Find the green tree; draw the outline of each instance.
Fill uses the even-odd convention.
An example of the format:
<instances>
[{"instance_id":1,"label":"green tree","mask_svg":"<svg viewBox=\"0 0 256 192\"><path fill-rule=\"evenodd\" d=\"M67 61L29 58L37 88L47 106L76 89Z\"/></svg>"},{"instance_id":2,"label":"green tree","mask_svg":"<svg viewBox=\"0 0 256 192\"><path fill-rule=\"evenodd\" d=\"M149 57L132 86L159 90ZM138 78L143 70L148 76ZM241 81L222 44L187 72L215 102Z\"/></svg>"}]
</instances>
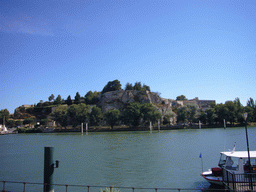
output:
<instances>
[{"instance_id":1,"label":"green tree","mask_svg":"<svg viewBox=\"0 0 256 192\"><path fill-rule=\"evenodd\" d=\"M54 100L55 97L52 93L48 98L49 102L50 101Z\"/></svg>"},{"instance_id":2,"label":"green tree","mask_svg":"<svg viewBox=\"0 0 256 192\"><path fill-rule=\"evenodd\" d=\"M242 105L239 98L237 98L239 97L235 98L234 103L238 106L242 106Z\"/></svg>"},{"instance_id":3,"label":"green tree","mask_svg":"<svg viewBox=\"0 0 256 192\"><path fill-rule=\"evenodd\" d=\"M114 126L117 125L120 119L120 111L118 110L111 109L113 110L109 110L104 114L104 118L106 122L110 127L111 125L111 129L113 129Z\"/></svg>"},{"instance_id":4,"label":"green tree","mask_svg":"<svg viewBox=\"0 0 256 192\"><path fill-rule=\"evenodd\" d=\"M81 103L80 98L81 100L81 97L79 93L80 92L77 92L75 97L74 104L80 104Z\"/></svg>"},{"instance_id":5,"label":"green tree","mask_svg":"<svg viewBox=\"0 0 256 192\"><path fill-rule=\"evenodd\" d=\"M24 125L29 124L29 126L30 128L32 124L35 124L35 119L33 118L27 118L25 119L24 119L23 123Z\"/></svg>"},{"instance_id":6,"label":"green tree","mask_svg":"<svg viewBox=\"0 0 256 192\"><path fill-rule=\"evenodd\" d=\"M247 121L249 122L252 121L256 121L256 106L254 101L253 98L250 97L248 101L247 100L247 105L246 110L250 112L247 113L249 113L248 116L249 117ZM248 110L250 109L247 107L249 107L253 110Z\"/></svg>"},{"instance_id":7,"label":"green tree","mask_svg":"<svg viewBox=\"0 0 256 192\"><path fill-rule=\"evenodd\" d=\"M185 106L178 108L177 113L177 122L187 123L186 122L188 121L188 117L189 113L188 108Z\"/></svg>"},{"instance_id":8,"label":"green tree","mask_svg":"<svg viewBox=\"0 0 256 192\"><path fill-rule=\"evenodd\" d=\"M141 105L140 106L140 113L142 118L144 122L145 124L145 122L149 122L151 121L153 123L157 122L161 117L161 113L155 108L157 107L154 107L152 103L145 103Z\"/></svg>"},{"instance_id":9,"label":"green tree","mask_svg":"<svg viewBox=\"0 0 256 192\"><path fill-rule=\"evenodd\" d=\"M253 115L254 113L254 109L252 107L248 106L244 107L244 112L248 113L247 122L252 122L254 119Z\"/></svg>"},{"instance_id":10,"label":"green tree","mask_svg":"<svg viewBox=\"0 0 256 192\"><path fill-rule=\"evenodd\" d=\"M68 106L72 105L72 100L70 94L67 98L66 103Z\"/></svg>"},{"instance_id":11,"label":"green tree","mask_svg":"<svg viewBox=\"0 0 256 192\"><path fill-rule=\"evenodd\" d=\"M45 119L41 119L40 124L44 126L46 126L48 124L49 120L47 118Z\"/></svg>"},{"instance_id":12,"label":"green tree","mask_svg":"<svg viewBox=\"0 0 256 192\"><path fill-rule=\"evenodd\" d=\"M66 129L66 126L67 128L69 122L68 121L69 117L68 119L68 107L63 105L61 105L56 108L56 109L51 115L54 121L55 121L59 124Z\"/></svg>"},{"instance_id":13,"label":"green tree","mask_svg":"<svg viewBox=\"0 0 256 192\"><path fill-rule=\"evenodd\" d=\"M22 121L18 120L16 121L15 122L15 126L17 127L22 125L24 123Z\"/></svg>"},{"instance_id":14,"label":"green tree","mask_svg":"<svg viewBox=\"0 0 256 192\"><path fill-rule=\"evenodd\" d=\"M142 117L141 114L140 110L141 104L136 102L134 103L132 103L125 107L123 112L122 119L123 123L126 125L132 127L130 126L136 127L140 125L140 121Z\"/></svg>"},{"instance_id":15,"label":"green tree","mask_svg":"<svg viewBox=\"0 0 256 192\"><path fill-rule=\"evenodd\" d=\"M149 86L148 86L144 84L143 83L142 91L151 91Z\"/></svg>"},{"instance_id":16,"label":"green tree","mask_svg":"<svg viewBox=\"0 0 256 192\"><path fill-rule=\"evenodd\" d=\"M0 124L4 124L4 121L7 122L9 118L10 114L8 110L6 109L2 109L0 112Z\"/></svg>"},{"instance_id":17,"label":"green tree","mask_svg":"<svg viewBox=\"0 0 256 192\"><path fill-rule=\"evenodd\" d=\"M243 115L244 108L241 103L239 98L235 98L234 103L236 105L236 109L235 113L236 121L242 123L243 123L244 120L242 115Z\"/></svg>"},{"instance_id":18,"label":"green tree","mask_svg":"<svg viewBox=\"0 0 256 192\"><path fill-rule=\"evenodd\" d=\"M61 105L62 104L62 100L60 95L58 95L54 102L55 105Z\"/></svg>"},{"instance_id":19,"label":"green tree","mask_svg":"<svg viewBox=\"0 0 256 192\"><path fill-rule=\"evenodd\" d=\"M205 113L206 111L206 116L208 124L212 125L214 123L215 117L215 113L214 109L210 108L208 109L206 109Z\"/></svg>"},{"instance_id":20,"label":"green tree","mask_svg":"<svg viewBox=\"0 0 256 192\"><path fill-rule=\"evenodd\" d=\"M102 93L103 94L106 92L112 91L116 91L121 89L121 86L120 81L116 80L112 81L109 81L105 87L103 88Z\"/></svg>"},{"instance_id":21,"label":"green tree","mask_svg":"<svg viewBox=\"0 0 256 192\"><path fill-rule=\"evenodd\" d=\"M207 116L205 112L204 111L200 111L198 119L199 120L204 124L206 124L207 118Z\"/></svg>"},{"instance_id":22,"label":"green tree","mask_svg":"<svg viewBox=\"0 0 256 192\"><path fill-rule=\"evenodd\" d=\"M171 123L170 120L170 119L174 117L174 115L171 111L170 113L168 113L164 116L163 120L163 124L166 125Z\"/></svg>"},{"instance_id":23,"label":"green tree","mask_svg":"<svg viewBox=\"0 0 256 192\"><path fill-rule=\"evenodd\" d=\"M228 118L228 109L225 105L221 103L222 104L217 104L215 108L216 113L217 117L217 121L221 124L223 124L223 120L225 119L226 121Z\"/></svg>"},{"instance_id":24,"label":"green tree","mask_svg":"<svg viewBox=\"0 0 256 192\"><path fill-rule=\"evenodd\" d=\"M188 121L191 123L195 123L196 122L196 118L197 108L196 106L188 106Z\"/></svg>"},{"instance_id":25,"label":"green tree","mask_svg":"<svg viewBox=\"0 0 256 192\"><path fill-rule=\"evenodd\" d=\"M81 104L75 104L71 105L68 109L68 114L70 118L70 123L72 124L73 128L76 128L77 125L81 125L80 124L85 122L88 117L90 108L90 106L83 103L79 103Z\"/></svg>"},{"instance_id":26,"label":"green tree","mask_svg":"<svg viewBox=\"0 0 256 192\"><path fill-rule=\"evenodd\" d=\"M255 103L253 99L253 98L250 97L248 101L247 102L247 106L252 107L250 108L255 108Z\"/></svg>"},{"instance_id":27,"label":"green tree","mask_svg":"<svg viewBox=\"0 0 256 192\"><path fill-rule=\"evenodd\" d=\"M7 122L8 126L10 127L14 127L15 125L15 121L13 119L9 119Z\"/></svg>"},{"instance_id":28,"label":"green tree","mask_svg":"<svg viewBox=\"0 0 256 192\"><path fill-rule=\"evenodd\" d=\"M97 91L94 92L90 91L86 93L85 98L85 103L87 104L91 104L92 105L93 104L97 104L99 102L98 93Z\"/></svg>"},{"instance_id":29,"label":"green tree","mask_svg":"<svg viewBox=\"0 0 256 192\"><path fill-rule=\"evenodd\" d=\"M142 87L141 82L136 82L133 89L139 91L143 90L142 89Z\"/></svg>"},{"instance_id":30,"label":"green tree","mask_svg":"<svg viewBox=\"0 0 256 192\"><path fill-rule=\"evenodd\" d=\"M183 95L179 95L181 96L177 96L176 99L177 100L187 100L187 98Z\"/></svg>"},{"instance_id":31,"label":"green tree","mask_svg":"<svg viewBox=\"0 0 256 192\"><path fill-rule=\"evenodd\" d=\"M225 102L225 106L227 109L227 118L226 120L230 122L231 124L235 124L234 123L236 120L236 116L237 106L234 102L230 101L226 101L228 102Z\"/></svg>"},{"instance_id":32,"label":"green tree","mask_svg":"<svg viewBox=\"0 0 256 192\"><path fill-rule=\"evenodd\" d=\"M101 108L100 108L96 106L95 105L92 109L91 113L89 115L89 119L90 125L95 126L96 126L100 125L100 121L101 122L103 118L103 114Z\"/></svg>"},{"instance_id":33,"label":"green tree","mask_svg":"<svg viewBox=\"0 0 256 192\"><path fill-rule=\"evenodd\" d=\"M128 83L127 83L125 87L125 90L133 90L133 88L132 84Z\"/></svg>"}]
</instances>

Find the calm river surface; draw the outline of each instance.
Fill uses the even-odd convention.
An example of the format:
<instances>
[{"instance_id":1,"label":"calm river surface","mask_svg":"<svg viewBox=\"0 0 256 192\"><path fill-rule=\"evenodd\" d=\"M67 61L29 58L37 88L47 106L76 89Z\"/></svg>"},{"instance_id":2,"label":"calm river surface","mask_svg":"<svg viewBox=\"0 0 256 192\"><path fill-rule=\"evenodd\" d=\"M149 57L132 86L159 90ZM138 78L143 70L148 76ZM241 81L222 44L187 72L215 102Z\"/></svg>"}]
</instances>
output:
<instances>
[{"instance_id":1,"label":"calm river surface","mask_svg":"<svg viewBox=\"0 0 256 192\"><path fill-rule=\"evenodd\" d=\"M82 135L78 133L26 134L17 134L0 136L0 181L22 181L43 183L44 151L44 146L49 146L54 147L54 160L60 160L59 169L55 169L54 176L54 184L105 186L139 187L168 188L191 188L195 189L206 188L210 185L200 176L202 169L201 160L198 156L202 153L203 166L204 170L217 165L219 158L219 152L232 149L236 141L237 150L246 150L245 128L229 128L227 129L219 128L217 129L192 129L182 130L131 132L120 132L90 133ZM251 126L248 130L250 149L256 151L256 128ZM23 191L23 184L7 184L6 190L17 191ZM34 185L26 185L26 191L42 191L42 186ZM68 191L86 191L86 188L80 188L70 187ZM55 186L55 191L65 191L65 187L59 187ZM2 188L2 183L0 183L0 191ZM120 191L132 191L123 189Z\"/></svg>"}]
</instances>

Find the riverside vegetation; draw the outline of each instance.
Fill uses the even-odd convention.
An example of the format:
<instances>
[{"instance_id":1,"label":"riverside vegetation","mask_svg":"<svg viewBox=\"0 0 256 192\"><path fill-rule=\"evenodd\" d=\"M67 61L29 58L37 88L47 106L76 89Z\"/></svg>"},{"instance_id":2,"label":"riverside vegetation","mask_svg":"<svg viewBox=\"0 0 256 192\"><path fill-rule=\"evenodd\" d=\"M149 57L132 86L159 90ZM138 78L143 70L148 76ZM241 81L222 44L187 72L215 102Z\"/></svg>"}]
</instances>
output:
<instances>
[{"instance_id":1,"label":"riverside vegetation","mask_svg":"<svg viewBox=\"0 0 256 192\"><path fill-rule=\"evenodd\" d=\"M107 125L112 129L116 126L137 127L148 126L151 121L154 125L161 118L161 125L170 125L171 123L188 124L196 123L200 120L203 124L219 126L223 126L223 119L231 125L242 124L244 121L242 114L247 111L248 115L247 122L256 122L256 106L253 99L249 98L246 106L243 106L238 97L233 101L227 101L223 104L210 103L208 108L203 110L194 105L183 106L173 100L171 103L166 99L162 99L159 93L155 93L151 92L150 87L146 85L141 86L141 82L137 82L133 85L129 83L126 84L125 89L121 89L121 83L117 80L108 82L101 92L94 92L90 91L86 93L84 97L80 96L79 92L76 93L74 100L72 100L70 94L65 101L59 94L56 99L53 94L50 95L47 102L40 101L39 103L28 107L22 106L17 108L12 116L7 109L0 110L0 124L5 124L9 127L20 127L24 125L35 128L28 130L31 132L36 132L42 130L38 128L49 126L49 121L55 121L58 127L65 129L71 126L75 130L82 123L87 122L90 127L99 127ZM176 101L185 101L188 99L183 95L177 96ZM25 129L19 129L21 133Z\"/></svg>"}]
</instances>

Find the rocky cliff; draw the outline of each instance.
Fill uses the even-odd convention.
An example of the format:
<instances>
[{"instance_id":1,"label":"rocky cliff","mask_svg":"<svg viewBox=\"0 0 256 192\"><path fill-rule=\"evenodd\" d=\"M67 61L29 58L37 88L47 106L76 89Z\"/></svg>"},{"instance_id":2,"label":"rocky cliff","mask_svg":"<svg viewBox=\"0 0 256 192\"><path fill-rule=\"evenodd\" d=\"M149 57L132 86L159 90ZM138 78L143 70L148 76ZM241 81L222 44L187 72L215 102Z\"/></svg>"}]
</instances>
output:
<instances>
[{"instance_id":1,"label":"rocky cliff","mask_svg":"<svg viewBox=\"0 0 256 192\"><path fill-rule=\"evenodd\" d=\"M175 103L175 101L173 100L160 98L158 94L154 92L145 91L127 90L119 90L117 91L113 91L104 93L101 97L99 105L100 104L101 105L103 113L104 113L108 110L113 109L117 109L121 111L122 112L124 108L127 104L135 102L144 103L151 103L158 108L159 111L164 115L171 112L171 108Z\"/></svg>"}]
</instances>

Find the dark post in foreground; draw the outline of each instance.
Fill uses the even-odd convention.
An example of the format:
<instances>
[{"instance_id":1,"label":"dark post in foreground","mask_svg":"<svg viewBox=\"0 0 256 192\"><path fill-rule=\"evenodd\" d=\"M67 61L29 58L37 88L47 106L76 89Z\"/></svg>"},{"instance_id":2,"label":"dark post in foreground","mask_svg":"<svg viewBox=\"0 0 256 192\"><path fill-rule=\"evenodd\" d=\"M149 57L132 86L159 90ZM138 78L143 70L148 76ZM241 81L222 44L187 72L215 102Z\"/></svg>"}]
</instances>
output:
<instances>
[{"instance_id":1,"label":"dark post in foreground","mask_svg":"<svg viewBox=\"0 0 256 192\"><path fill-rule=\"evenodd\" d=\"M52 184L53 178L53 176L54 168L58 168L59 162L60 161L56 161L56 167L54 167L53 157L53 153L54 149L53 147L45 147L44 150L44 192L54 192L54 188Z\"/></svg>"},{"instance_id":2,"label":"dark post in foreground","mask_svg":"<svg viewBox=\"0 0 256 192\"><path fill-rule=\"evenodd\" d=\"M250 173L249 178L250 180L249 181L251 190L253 190L252 175L251 176L252 171L251 167L250 154L249 144L248 137L247 125L247 121L248 113L244 113L243 115L245 122L245 129L246 135L247 149L248 155L249 171L249 175Z\"/></svg>"}]
</instances>

